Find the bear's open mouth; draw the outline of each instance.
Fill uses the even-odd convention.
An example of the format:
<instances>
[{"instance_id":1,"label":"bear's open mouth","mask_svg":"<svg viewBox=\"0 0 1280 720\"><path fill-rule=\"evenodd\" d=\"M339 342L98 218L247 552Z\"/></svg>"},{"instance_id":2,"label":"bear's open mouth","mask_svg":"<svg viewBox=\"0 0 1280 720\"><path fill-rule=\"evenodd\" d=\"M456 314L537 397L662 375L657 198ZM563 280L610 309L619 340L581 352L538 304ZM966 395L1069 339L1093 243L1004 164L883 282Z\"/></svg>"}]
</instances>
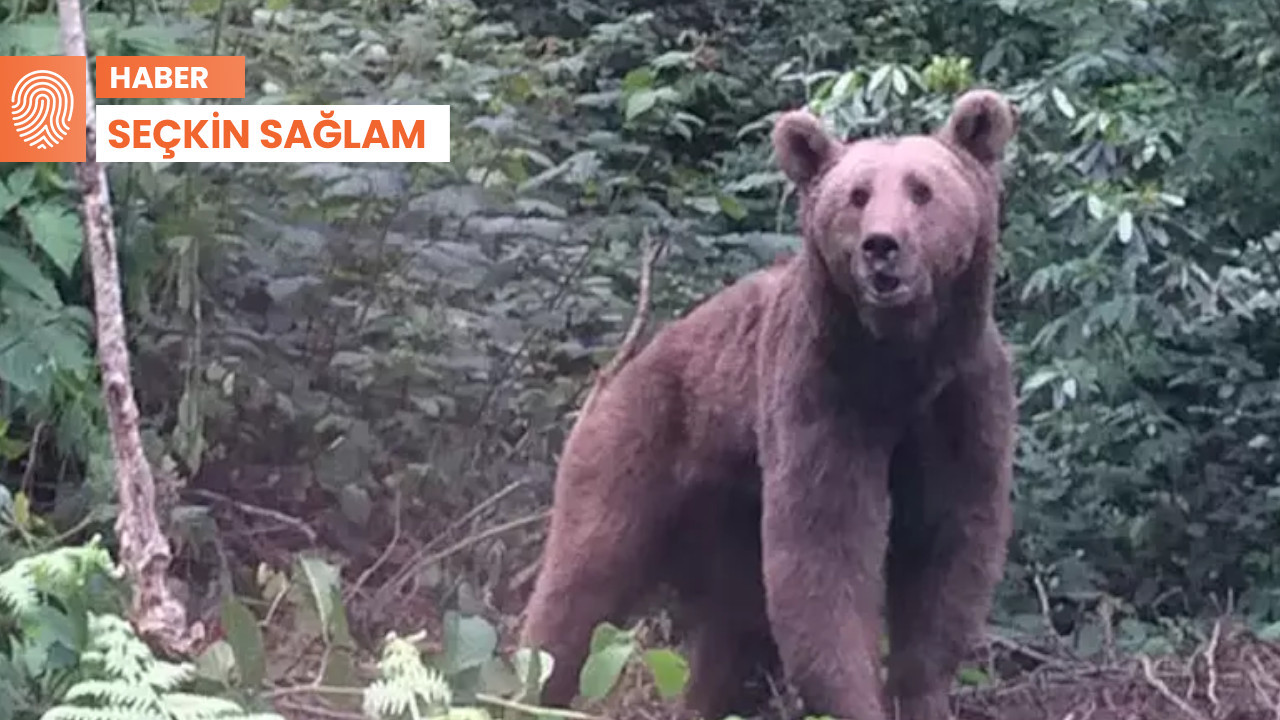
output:
<instances>
[{"instance_id":1,"label":"bear's open mouth","mask_svg":"<svg viewBox=\"0 0 1280 720\"><path fill-rule=\"evenodd\" d=\"M877 271L872 274L872 286L877 294L886 295L892 294L902 286L902 282L897 276L890 273L882 272Z\"/></svg>"}]
</instances>

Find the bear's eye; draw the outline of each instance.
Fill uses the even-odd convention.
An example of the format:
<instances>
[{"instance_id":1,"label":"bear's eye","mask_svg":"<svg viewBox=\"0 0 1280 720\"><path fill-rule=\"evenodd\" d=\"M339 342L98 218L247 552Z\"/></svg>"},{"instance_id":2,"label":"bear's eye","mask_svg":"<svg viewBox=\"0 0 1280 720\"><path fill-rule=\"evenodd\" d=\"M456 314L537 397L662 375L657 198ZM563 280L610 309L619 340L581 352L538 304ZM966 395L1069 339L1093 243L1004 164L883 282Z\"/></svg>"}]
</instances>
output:
<instances>
[{"instance_id":1,"label":"bear's eye","mask_svg":"<svg viewBox=\"0 0 1280 720\"><path fill-rule=\"evenodd\" d=\"M909 194L912 202L918 205L923 205L929 202L932 198L932 189L926 184L918 180L913 180L909 182Z\"/></svg>"},{"instance_id":2,"label":"bear's eye","mask_svg":"<svg viewBox=\"0 0 1280 720\"><path fill-rule=\"evenodd\" d=\"M870 198L870 192L865 188L858 187L853 190L850 197L850 202L856 207L861 208L866 206Z\"/></svg>"}]
</instances>

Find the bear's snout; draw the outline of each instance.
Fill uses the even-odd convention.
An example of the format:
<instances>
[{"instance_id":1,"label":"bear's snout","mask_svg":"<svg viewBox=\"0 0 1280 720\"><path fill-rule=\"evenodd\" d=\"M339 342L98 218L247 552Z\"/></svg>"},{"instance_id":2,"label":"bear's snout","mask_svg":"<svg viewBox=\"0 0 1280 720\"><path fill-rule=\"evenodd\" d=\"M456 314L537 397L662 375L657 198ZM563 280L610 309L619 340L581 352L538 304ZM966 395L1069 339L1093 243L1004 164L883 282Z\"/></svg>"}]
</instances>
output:
<instances>
[{"instance_id":1,"label":"bear's snout","mask_svg":"<svg viewBox=\"0 0 1280 720\"><path fill-rule=\"evenodd\" d=\"M866 233L853 249L852 268L866 302L881 307L892 307L909 304L920 290L920 268L906 238L891 232L878 231Z\"/></svg>"},{"instance_id":2,"label":"bear's snout","mask_svg":"<svg viewBox=\"0 0 1280 720\"><path fill-rule=\"evenodd\" d=\"M865 238L861 244L861 251L869 266L876 270L892 268L899 254L900 245L896 237L887 233L872 233Z\"/></svg>"}]
</instances>

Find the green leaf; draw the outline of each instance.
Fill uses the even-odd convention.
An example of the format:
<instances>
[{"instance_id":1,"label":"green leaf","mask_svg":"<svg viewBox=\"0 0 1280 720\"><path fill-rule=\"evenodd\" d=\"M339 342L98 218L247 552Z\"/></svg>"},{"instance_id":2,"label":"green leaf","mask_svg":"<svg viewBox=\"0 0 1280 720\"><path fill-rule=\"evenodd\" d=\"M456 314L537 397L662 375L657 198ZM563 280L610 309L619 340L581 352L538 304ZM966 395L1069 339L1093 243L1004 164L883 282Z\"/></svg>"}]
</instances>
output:
<instances>
[{"instance_id":1,"label":"green leaf","mask_svg":"<svg viewBox=\"0 0 1280 720\"><path fill-rule=\"evenodd\" d=\"M1050 96L1059 112L1063 114L1068 119L1075 119L1077 112L1064 92L1055 86L1050 91Z\"/></svg>"},{"instance_id":2,"label":"green leaf","mask_svg":"<svg viewBox=\"0 0 1280 720\"><path fill-rule=\"evenodd\" d=\"M245 605L232 595L227 595L223 601L221 609L221 623L234 656L241 682L250 688L260 686L266 674L266 657L263 636L256 617Z\"/></svg>"},{"instance_id":3,"label":"green leaf","mask_svg":"<svg viewBox=\"0 0 1280 720\"><path fill-rule=\"evenodd\" d=\"M368 493L364 488L354 484L348 484L343 487L339 494L340 507L343 515L348 520L357 525L364 525L369 522L373 511L373 505Z\"/></svg>"},{"instance_id":4,"label":"green leaf","mask_svg":"<svg viewBox=\"0 0 1280 720\"><path fill-rule=\"evenodd\" d=\"M0 183L0 217L6 214L30 195L31 186L35 176L35 168L27 167L12 171L6 180Z\"/></svg>"},{"instance_id":5,"label":"green leaf","mask_svg":"<svg viewBox=\"0 0 1280 720\"><path fill-rule=\"evenodd\" d=\"M63 273L69 276L79 258L83 246L80 224L78 217L65 209L50 203L43 203L32 207L20 207L18 212L34 242L58 267Z\"/></svg>"},{"instance_id":6,"label":"green leaf","mask_svg":"<svg viewBox=\"0 0 1280 720\"><path fill-rule=\"evenodd\" d=\"M627 121L633 120L653 108L656 104L658 97L657 91L651 90L641 90L627 96L625 115Z\"/></svg>"},{"instance_id":7,"label":"green leaf","mask_svg":"<svg viewBox=\"0 0 1280 720\"><path fill-rule=\"evenodd\" d=\"M229 687L232 683L231 671L238 664L235 658L235 651L227 640L218 640L205 649L194 661L195 670L198 677Z\"/></svg>"},{"instance_id":8,"label":"green leaf","mask_svg":"<svg viewBox=\"0 0 1280 720\"><path fill-rule=\"evenodd\" d=\"M894 92L899 96L905 96L909 89L907 75L899 68L894 68L891 76Z\"/></svg>"},{"instance_id":9,"label":"green leaf","mask_svg":"<svg viewBox=\"0 0 1280 720\"><path fill-rule=\"evenodd\" d=\"M525 702L536 702L542 689L552 673L554 666L554 658L549 652L539 650L535 653L532 648L520 648L513 655L512 662L516 674L522 683L523 689L522 697Z\"/></svg>"},{"instance_id":10,"label":"green leaf","mask_svg":"<svg viewBox=\"0 0 1280 720\"><path fill-rule=\"evenodd\" d=\"M683 691L689 678L689 667L687 661L679 654L669 649L652 649L644 653L643 660L651 672L660 695L665 699L673 699Z\"/></svg>"},{"instance_id":11,"label":"green leaf","mask_svg":"<svg viewBox=\"0 0 1280 720\"><path fill-rule=\"evenodd\" d=\"M735 220L743 220L748 214L746 208L734 196L725 194L718 194L716 198L720 208L726 215Z\"/></svg>"},{"instance_id":12,"label":"green leaf","mask_svg":"<svg viewBox=\"0 0 1280 720\"><path fill-rule=\"evenodd\" d=\"M1126 210L1121 212L1118 218L1116 229L1118 237L1121 243L1127 244L1133 238L1134 224L1134 219L1132 213Z\"/></svg>"},{"instance_id":13,"label":"green leaf","mask_svg":"<svg viewBox=\"0 0 1280 720\"><path fill-rule=\"evenodd\" d=\"M24 253L13 247L0 246L0 276L29 292L38 299L52 308L60 308L62 304L58 291L52 280L45 275L41 268Z\"/></svg>"},{"instance_id":14,"label":"green leaf","mask_svg":"<svg viewBox=\"0 0 1280 720\"><path fill-rule=\"evenodd\" d=\"M1089 194L1086 199L1086 204L1088 212L1093 219L1098 220L1103 218L1105 211L1105 204L1101 198L1093 194Z\"/></svg>"},{"instance_id":15,"label":"green leaf","mask_svg":"<svg viewBox=\"0 0 1280 720\"><path fill-rule=\"evenodd\" d=\"M1039 369L1024 381L1021 389L1024 394L1031 392L1043 386L1057 377L1058 373L1052 369Z\"/></svg>"},{"instance_id":16,"label":"green leaf","mask_svg":"<svg viewBox=\"0 0 1280 720\"><path fill-rule=\"evenodd\" d=\"M1257 637L1261 640L1271 642L1280 641L1280 622L1276 622L1268 625L1260 629L1257 633Z\"/></svg>"},{"instance_id":17,"label":"green leaf","mask_svg":"<svg viewBox=\"0 0 1280 720\"><path fill-rule=\"evenodd\" d=\"M579 693L588 700L598 700L604 698L614 686L626 665L636 650L636 646L633 634L606 622L597 626L593 634L590 646L590 653L581 670L579 680Z\"/></svg>"},{"instance_id":18,"label":"green leaf","mask_svg":"<svg viewBox=\"0 0 1280 720\"><path fill-rule=\"evenodd\" d=\"M345 614L341 605L340 586L340 573L336 567L318 558L307 556L300 556L297 561L297 573L301 578L295 578L295 582L307 588L320 622L325 641L330 644L347 640L346 633Z\"/></svg>"},{"instance_id":19,"label":"green leaf","mask_svg":"<svg viewBox=\"0 0 1280 720\"><path fill-rule=\"evenodd\" d=\"M624 77L622 85L624 92L630 95L642 90L651 88L656 77L656 75L653 70L647 67L641 67L632 70Z\"/></svg>"},{"instance_id":20,"label":"green leaf","mask_svg":"<svg viewBox=\"0 0 1280 720\"><path fill-rule=\"evenodd\" d=\"M982 686L986 684L990 681L989 675L980 668L972 666L965 666L960 668L957 674L957 679L960 684L968 686Z\"/></svg>"},{"instance_id":21,"label":"green leaf","mask_svg":"<svg viewBox=\"0 0 1280 720\"><path fill-rule=\"evenodd\" d=\"M830 93L829 98L836 102L842 101L852 94L852 91L856 90L859 77L857 71L849 71L841 75L830 88Z\"/></svg>"},{"instance_id":22,"label":"green leaf","mask_svg":"<svg viewBox=\"0 0 1280 720\"><path fill-rule=\"evenodd\" d=\"M498 640L496 628L481 616L465 616L456 611L451 610L445 613L443 620L445 655L444 663L447 674L452 675L480 666L494 655Z\"/></svg>"},{"instance_id":23,"label":"green leaf","mask_svg":"<svg viewBox=\"0 0 1280 720\"><path fill-rule=\"evenodd\" d=\"M894 68L892 65L882 65L875 70L870 77L866 86L867 93L872 93L876 92L888 77Z\"/></svg>"}]
</instances>

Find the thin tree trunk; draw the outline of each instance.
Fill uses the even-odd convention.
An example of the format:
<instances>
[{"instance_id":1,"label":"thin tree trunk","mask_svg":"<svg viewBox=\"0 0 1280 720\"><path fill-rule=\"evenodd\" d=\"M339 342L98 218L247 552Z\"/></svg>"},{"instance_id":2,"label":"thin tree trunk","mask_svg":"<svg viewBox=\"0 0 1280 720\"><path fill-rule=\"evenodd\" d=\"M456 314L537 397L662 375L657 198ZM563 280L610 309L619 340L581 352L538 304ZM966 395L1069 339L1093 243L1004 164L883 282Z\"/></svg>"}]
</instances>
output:
<instances>
[{"instance_id":1,"label":"thin tree trunk","mask_svg":"<svg viewBox=\"0 0 1280 720\"><path fill-rule=\"evenodd\" d=\"M138 427L138 412L131 381L114 232L105 170L96 160L95 104L92 79L87 75L86 94L87 158L75 167L81 193L80 215L92 272L98 355L111 438L119 502L117 525L119 558L133 591L130 619L139 635L171 655L188 655L205 634L202 625L188 626L185 609L168 588L167 575L172 556L156 513L156 487L143 447ZM58 0L62 42L65 55L88 58L80 0Z\"/></svg>"}]
</instances>

